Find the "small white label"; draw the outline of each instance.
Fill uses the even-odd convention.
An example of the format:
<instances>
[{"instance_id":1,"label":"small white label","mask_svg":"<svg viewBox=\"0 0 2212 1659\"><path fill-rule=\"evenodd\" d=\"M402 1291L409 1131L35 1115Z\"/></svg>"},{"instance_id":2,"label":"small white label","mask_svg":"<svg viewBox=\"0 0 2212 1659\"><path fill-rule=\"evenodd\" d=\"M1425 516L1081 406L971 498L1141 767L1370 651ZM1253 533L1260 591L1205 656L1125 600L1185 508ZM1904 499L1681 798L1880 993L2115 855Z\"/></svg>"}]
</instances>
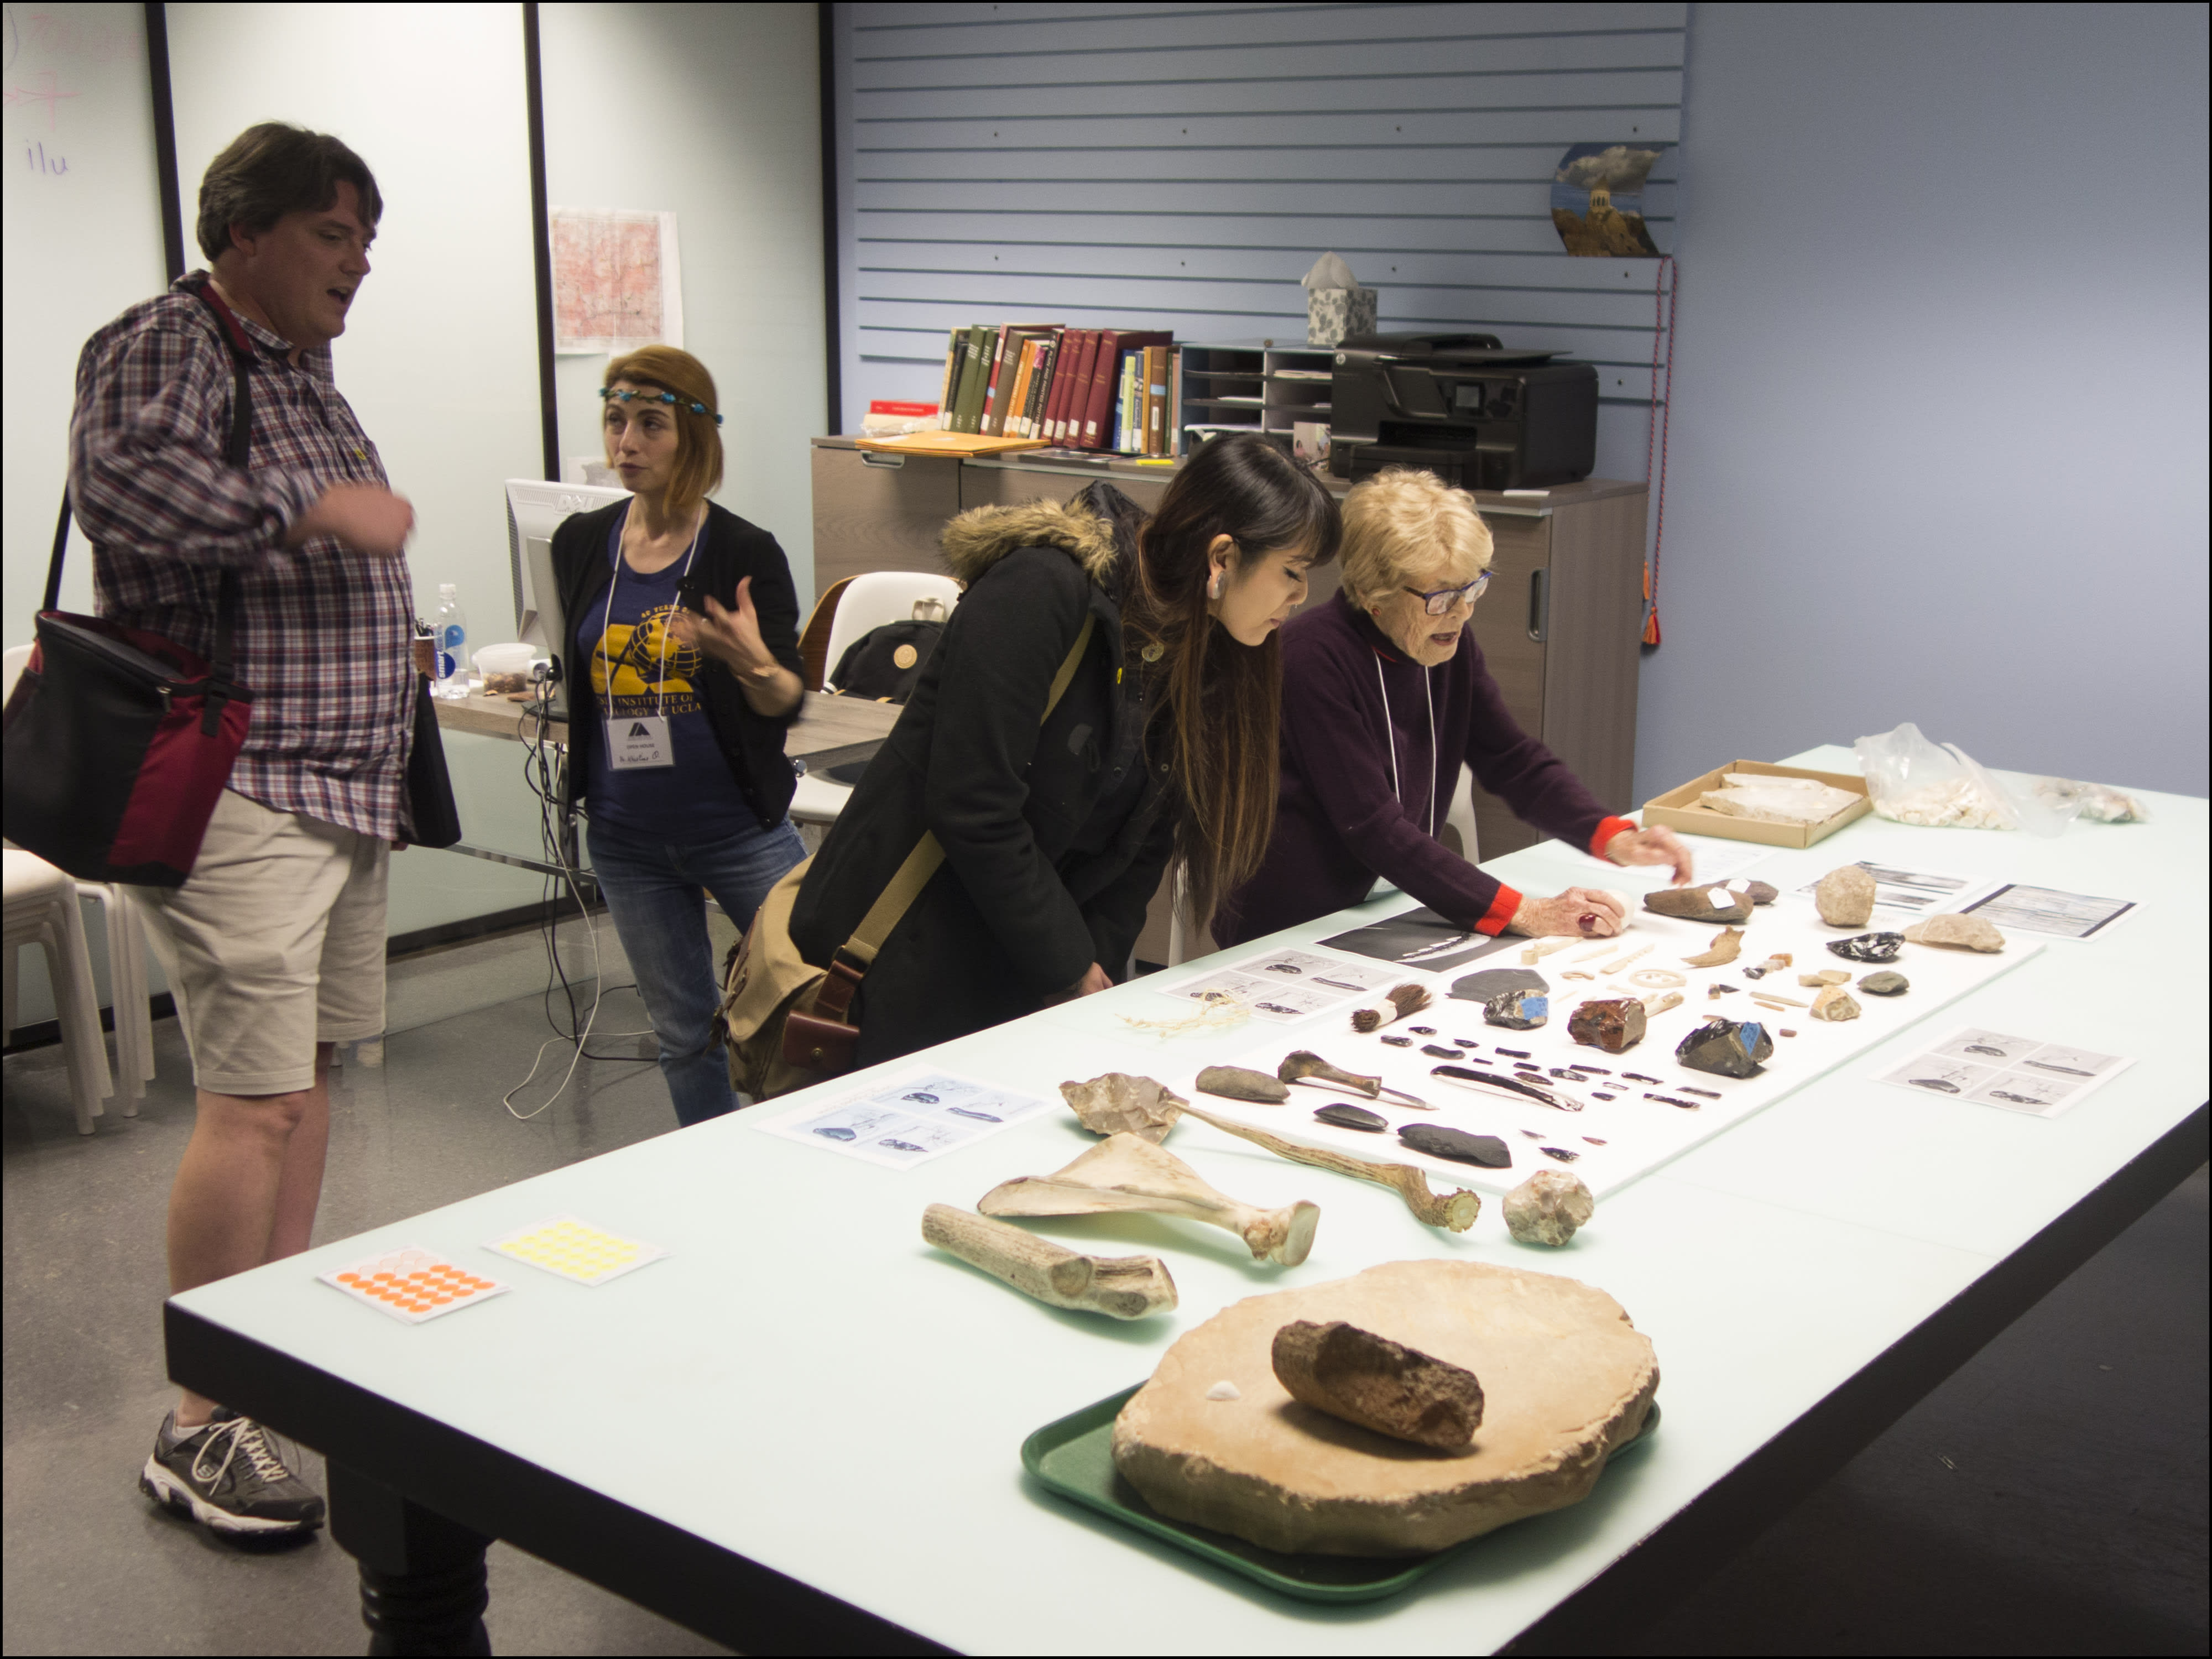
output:
<instances>
[{"instance_id":1,"label":"small white label","mask_svg":"<svg viewBox=\"0 0 2212 1659\"><path fill-rule=\"evenodd\" d=\"M1715 887L1708 891L1707 896L1710 903L1716 908L1733 908L1739 901L1737 896L1732 893L1725 887Z\"/></svg>"},{"instance_id":2,"label":"small white label","mask_svg":"<svg viewBox=\"0 0 2212 1659\"><path fill-rule=\"evenodd\" d=\"M622 770L663 768L672 765L672 753L666 718L662 715L618 717L606 721L607 750L611 768Z\"/></svg>"}]
</instances>

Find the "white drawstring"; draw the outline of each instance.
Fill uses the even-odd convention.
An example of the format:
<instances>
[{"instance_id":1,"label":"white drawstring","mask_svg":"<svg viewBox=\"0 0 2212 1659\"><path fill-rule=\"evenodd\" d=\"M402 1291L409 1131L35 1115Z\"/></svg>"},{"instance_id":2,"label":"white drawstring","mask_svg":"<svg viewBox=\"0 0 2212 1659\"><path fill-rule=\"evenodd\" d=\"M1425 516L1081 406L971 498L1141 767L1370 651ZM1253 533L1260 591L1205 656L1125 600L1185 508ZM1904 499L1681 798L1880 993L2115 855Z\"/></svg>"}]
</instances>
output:
<instances>
[{"instance_id":1,"label":"white drawstring","mask_svg":"<svg viewBox=\"0 0 2212 1659\"><path fill-rule=\"evenodd\" d=\"M1425 667L1423 674L1431 741L1431 776L1426 814L1426 833L1433 838L1435 832L1435 809L1440 762L1440 748L1433 704L1433 684L1431 672ZM1387 687L1378 654L1375 665L1385 715L1385 746L1390 758L1393 782L1393 793L1402 811L1404 807Z\"/></svg>"}]
</instances>

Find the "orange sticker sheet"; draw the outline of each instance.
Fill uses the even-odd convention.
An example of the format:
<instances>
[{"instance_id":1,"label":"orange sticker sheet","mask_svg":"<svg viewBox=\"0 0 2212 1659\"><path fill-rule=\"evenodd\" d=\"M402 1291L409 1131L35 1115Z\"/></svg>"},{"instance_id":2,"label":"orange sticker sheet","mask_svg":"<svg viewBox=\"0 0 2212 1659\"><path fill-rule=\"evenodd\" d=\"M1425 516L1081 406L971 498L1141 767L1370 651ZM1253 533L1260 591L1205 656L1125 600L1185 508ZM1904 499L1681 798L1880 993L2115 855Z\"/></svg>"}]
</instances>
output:
<instances>
[{"instance_id":1,"label":"orange sticker sheet","mask_svg":"<svg viewBox=\"0 0 2212 1659\"><path fill-rule=\"evenodd\" d=\"M418 1324L507 1292L511 1287L455 1264L433 1251L410 1245L317 1277L323 1282L406 1323Z\"/></svg>"}]
</instances>

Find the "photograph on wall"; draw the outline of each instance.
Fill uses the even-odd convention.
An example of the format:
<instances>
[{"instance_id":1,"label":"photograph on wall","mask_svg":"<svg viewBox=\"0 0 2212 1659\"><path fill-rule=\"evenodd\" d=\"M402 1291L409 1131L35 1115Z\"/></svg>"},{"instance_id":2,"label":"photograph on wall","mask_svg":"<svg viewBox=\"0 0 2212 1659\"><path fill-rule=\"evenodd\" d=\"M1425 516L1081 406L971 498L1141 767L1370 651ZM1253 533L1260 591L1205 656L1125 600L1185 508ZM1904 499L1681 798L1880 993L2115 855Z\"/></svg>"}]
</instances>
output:
<instances>
[{"instance_id":1,"label":"photograph on wall","mask_svg":"<svg viewBox=\"0 0 2212 1659\"><path fill-rule=\"evenodd\" d=\"M550 210L556 351L562 355L617 354L654 343L683 345L683 317L676 216L672 212L556 208Z\"/></svg>"},{"instance_id":2,"label":"photograph on wall","mask_svg":"<svg viewBox=\"0 0 2212 1659\"><path fill-rule=\"evenodd\" d=\"M1555 170L1551 195L1552 218L1567 253L1581 257L1620 258L1658 258L1662 254L1647 228L1644 213L1644 194L1650 173L1666 147L1614 143L1576 143L1565 151Z\"/></svg>"}]
</instances>

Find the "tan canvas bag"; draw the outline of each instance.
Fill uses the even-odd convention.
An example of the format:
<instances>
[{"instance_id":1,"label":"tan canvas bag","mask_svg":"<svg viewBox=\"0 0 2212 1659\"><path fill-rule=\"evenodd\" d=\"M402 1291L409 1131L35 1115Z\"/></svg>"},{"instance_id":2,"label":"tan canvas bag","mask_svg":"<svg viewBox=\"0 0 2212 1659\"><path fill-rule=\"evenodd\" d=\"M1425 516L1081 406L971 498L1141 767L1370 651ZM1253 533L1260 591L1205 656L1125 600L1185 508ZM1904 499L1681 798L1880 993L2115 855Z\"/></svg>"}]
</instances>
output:
<instances>
[{"instance_id":1,"label":"tan canvas bag","mask_svg":"<svg viewBox=\"0 0 2212 1659\"><path fill-rule=\"evenodd\" d=\"M925 833L827 969L806 963L791 939L788 924L811 858L794 867L773 888L726 962L720 1016L732 1088L757 1101L841 1074L852 1067L860 1032L848 1018L851 1001L879 950L943 861L945 853L933 833ZM1096 617L1086 616L1077 639L1054 678L1039 724L1048 720L1072 682L1095 630Z\"/></svg>"}]
</instances>

